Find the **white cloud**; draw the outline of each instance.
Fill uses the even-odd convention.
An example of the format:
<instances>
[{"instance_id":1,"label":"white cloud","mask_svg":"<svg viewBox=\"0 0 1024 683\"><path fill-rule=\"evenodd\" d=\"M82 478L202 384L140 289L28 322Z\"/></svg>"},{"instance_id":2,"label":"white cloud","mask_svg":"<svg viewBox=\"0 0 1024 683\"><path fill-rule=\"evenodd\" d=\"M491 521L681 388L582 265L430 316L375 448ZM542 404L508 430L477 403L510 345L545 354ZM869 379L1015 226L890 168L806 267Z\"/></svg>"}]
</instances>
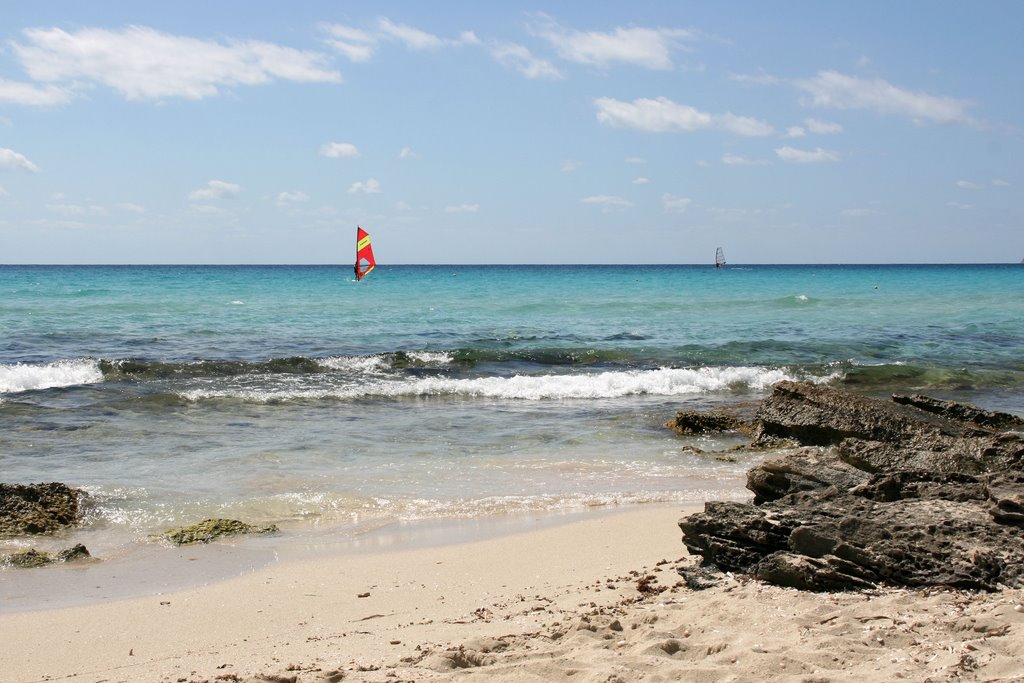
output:
<instances>
[{"instance_id":1,"label":"white cloud","mask_svg":"<svg viewBox=\"0 0 1024 683\"><path fill-rule=\"evenodd\" d=\"M769 124L752 118L737 116L731 113L715 115L700 111L688 105L678 104L664 97L654 99L642 98L627 102L605 97L594 99L598 121L612 126L633 128L650 132L692 132L700 130L720 130L744 136L760 136L772 134L773 130Z\"/></svg>"},{"instance_id":2,"label":"white cloud","mask_svg":"<svg viewBox=\"0 0 1024 683\"><path fill-rule=\"evenodd\" d=\"M399 153L399 159L414 159L420 156L409 147L403 147Z\"/></svg>"},{"instance_id":3,"label":"white cloud","mask_svg":"<svg viewBox=\"0 0 1024 683\"><path fill-rule=\"evenodd\" d=\"M348 143L330 142L321 146L320 151L320 155L330 158L354 158L359 156L359 152L355 145Z\"/></svg>"},{"instance_id":4,"label":"white cloud","mask_svg":"<svg viewBox=\"0 0 1024 683\"><path fill-rule=\"evenodd\" d=\"M981 189L980 185L971 181L965 180L959 180L955 183L957 187L962 189L977 190Z\"/></svg>"},{"instance_id":5,"label":"white cloud","mask_svg":"<svg viewBox=\"0 0 1024 683\"><path fill-rule=\"evenodd\" d=\"M548 61L533 56L527 47L518 44L502 42L491 46L491 55L496 61L504 66L516 70L529 79L540 79L559 80L564 78L563 74Z\"/></svg>"},{"instance_id":6,"label":"white cloud","mask_svg":"<svg viewBox=\"0 0 1024 683\"><path fill-rule=\"evenodd\" d=\"M305 192L299 191L284 191L279 193L276 199L277 205L283 207L296 203L305 202L309 200L309 196Z\"/></svg>"},{"instance_id":7,"label":"white cloud","mask_svg":"<svg viewBox=\"0 0 1024 683\"><path fill-rule=\"evenodd\" d=\"M638 177L631 181L633 185L645 185L650 183L649 179L645 177Z\"/></svg>"},{"instance_id":8,"label":"white cloud","mask_svg":"<svg viewBox=\"0 0 1024 683\"><path fill-rule=\"evenodd\" d=\"M152 100L175 96L195 100L217 95L223 87L264 84L276 79L304 82L340 82L340 73L327 67L324 54L298 50L266 42L229 40L225 43L173 35L142 26L132 26L122 30L87 28L71 33L58 28L24 30L26 43L13 43L13 51L33 80L49 83L68 83L95 82L112 88L131 100Z\"/></svg>"},{"instance_id":9,"label":"white cloud","mask_svg":"<svg viewBox=\"0 0 1024 683\"><path fill-rule=\"evenodd\" d=\"M850 209L846 209L842 210L841 215L849 217L865 217L878 215L880 213L878 210L870 208L854 208Z\"/></svg>"},{"instance_id":10,"label":"white cloud","mask_svg":"<svg viewBox=\"0 0 1024 683\"><path fill-rule=\"evenodd\" d=\"M997 186L1004 187L1009 186L1009 182L1003 179L992 179L992 185Z\"/></svg>"},{"instance_id":11,"label":"white cloud","mask_svg":"<svg viewBox=\"0 0 1024 683\"><path fill-rule=\"evenodd\" d=\"M823 121L812 118L807 118L804 121L808 129L812 133L821 135L838 134L843 131L842 125L837 123Z\"/></svg>"},{"instance_id":12,"label":"white cloud","mask_svg":"<svg viewBox=\"0 0 1024 683\"><path fill-rule=\"evenodd\" d=\"M445 207L445 213L477 213L479 210L479 204L460 204Z\"/></svg>"},{"instance_id":13,"label":"white cloud","mask_svg":"<svg viewBox=\"0 0 1024 683\"><path fill-rule=\"evenodd\" d=\"M91 216L106 216L109 212L103 207L92 205L88 206L65 204L54 204L46 206L48 210L62 215L66 217Z\"/></svg>"},{"instance_id":14,"label":"white cloud","mask_svg":"<svg viewBox=\"0 0 1024 683\"><path fill-rule=\"evenodd\" d=\"M366 62L372 57L377 41L376 36L360 29L338 24L325 24L322 28L331 36L326 42L338 52L353 62Z\"/></svg>"},{"instance_id":15,"label":"white cloud","mask_svg":"<svg viewBox=\"0 0 1024 683\"><path fill-rule=\"evenodd\" d=\"M806 136L806 131L803 127L797 126L790 126L787 130L784 137L789 138L801 138Z\"/></svg>"},{"instance_id":16,"label":"white cloud","mask_svg":"<svg viewBox=\"0 0 1024 683\"><path fill-rule=\"evenodd\" d=\"M374 178L370 178L365 181L358 181L354 183L349 187L348 192L353 194L357 193L374 194L381 192L381 184Z\"/></svg>"},{"instance_id":17,"label":"white cloud","mask_svg":"<svg viewBox=\"0 0 1024 683\"><path fill-rule=\"evenodd\" d=\"M681 46L681 40L694 38L692 31L682 29L632 27L626 28L618 27L611 32L581 31L562 28L548 17L541 15L541 21L531 29L534 34L547 40L563 59L576 63L604 68L615 62L659 70L673 69L672 52Z\"/></svg>"},{"instance_id":18,"label":"white cloud","mask_svg":"<svg viewBox=\"0 0 1024 683\"><path fill-rule=\"evenodd\" d=\"M625 163L633 165L639 165L646 164L646 160L642 158L638 157L628 157L625 159Z\"/></svg>"},{"instance_id":19,"label":"white cloud","mask_svg":"<svg viewBox=\"0 0 1024 683\"><path fill-rule=\"evenodd\" d=\"M5 197L9 196L9 194L1 185L0 187L0 197Z\"/></svg>"},{"instance_id":20,"label":"white cloud","mask_svg":"<svg viewBox=\"0 0 1024 683\"><path fill-rule=\"evenodd\" d=\"M0 148L0 169L6 168L11 169L19 169L34 173L39 171L39 168L22 154L8 148Z\"/></svg>"},{"instance_id":21,"label":"white cloud","mask_svg":"<svg viewBox=\"0 0 1024 683\"><path fill-rule=\"evenodd\" d=\"M809 163L834 162L839 160L840 156L837 152L823 149L820 146L813 151L800 150L789 146L779 148L775 149L777 156L785 162L798 163Z\"/></svg>"},{"instance_id":22,"label":"white cloud","mask_svg":"<svg viewBox=\"0 0 1024 683\"><path fill-rule=\"evenodd\" d=\"M145 209L143 206L132 203L125 202L117 204L117 208L122 211L130 213L141 214L145 213Z\"/></svg>"},{"instance_id":23,"label":"white cloud","mask_svg":"<svg viewBox=\"0 0 1024 683\"><path fill-rule=\"evenodd\" d=\"M397 24L385 17L377 19L376 30L369 31L341 24L324 24L320 27L329 35L325 42L335 50L353 62L365 62L371 59L381 41L398 42L413 50L425 50L438 49L446 46L475 45L480 43L479 38L471 31L462 31L457 40L446 39L405 24Z\"/></svg>"},{"instance_id":24,"label":"white cloud","mask_svg":"<svg viewBox=\"0 0 1024 683\"><path fill-rule=\"evenodd\" d=\"M217 199L231 198L237 195L242 189L239 185L219 180L210 180L205 187L192 191L189 195L190 201L207 201Z\"/></svg>"},{"instance_id":25,"label":"white cloud","mask_svg":"<svg viewBox=\"0 0 1024 683\"><path fill-rule=\"evenodd\" d=\"M443 46L446 42L437 36L404 24L396 24L385 18L379 18L378 27L383 35L396 40L406 45L410 49L416 50L435 49Z\"/></svg>"},{"instance_id":26,"label":"white cloud","mask_svg":"<svg viewBox=\"0 0 1024 683\"><path fill-rule=\"evenodd\" d=\"M577 160L568 159L562 161L560 167L562 172L573 172L577 170L583 166L582 162Z\"/></svg>"},{"instance_id":27,"label":"white cloud","mask_svg":"<svg viewBox=\"0 0 1024 683\"><path fill-rule=\"evenodd\" d=\"M69 90L54 86L48 86L42 87L31 84L9 81L0 79L0 104L10 104L37 107L53 107L71 102L72 96Z\"/></svg>"},{"instance_id":28,"label":"white cloud","mask_svg":"<svg viewBox=\"0 0 1024 683\"><path fill-rule=\"evenodd\" d=\"M972 204L968 204L950 201L951 202L947 202L947 206L957 209L962 210L967 210L972 208L973 206Z\"/></svg>"},{"instance_id":29,"label":"white cloud","mask_svg":"<svg viewBox=\"0 0 1024 683\"><path fill-rule=\"evenodd\" d=\"M634 205L627 200L618 196L600 195L584 197L581 201L583 203L596 205L601 207L602 212L608 212L616 210L623 210Z\"/></svg>"},{"instance_id":30,"label":"white cloud","mask_svg":"<svg viewBox=\"0 0 1024 683\"><path fill-rule=\"evenodd\" d=\"M731 74L728 79L742 83L748 83L758 85L775 85L784 82L779 78L768 74L761 69L757 74Z\"/></svg>"},{"instance_id":31,"label":"white cloud","mask_svg":"<svg viewBox=\"0 0 1024 683\"><path fill-rule=\"evenodd\" d=\"M669 193L665 193L662 197L662 204L665 212L682 213L686 212L692 203L692 199L678 196Z\"/></svg>"},{"instance_id":32,"label":"white cloud","mask_svg":"<svg viewBox=\"0 0 1024 683\"><path fill-rule=\"evenodd\" d=\"M722 163L726 165L741 166L758 166L769 165L769 162L764 160L754 160L738 155L730 153L725 153L722 158Z\"/></svg>"},{"instance_id":33,"label":"white cloud","mask_svg":"<svg viewBox=\"0 0 1024 683\"><path fill-rule=\"evenodd\" d=\"M865 109L879 114L903 116L918 122L929 121L934 123L976 125L975 121L966 112L973 105L969 101L907 90L893 85L880 78L868 79L844 75L834 71L820 71L816 77L794 81L796 86L810 95L809 103L814 106L842 109Z\"/></svg>"}]
</instances>

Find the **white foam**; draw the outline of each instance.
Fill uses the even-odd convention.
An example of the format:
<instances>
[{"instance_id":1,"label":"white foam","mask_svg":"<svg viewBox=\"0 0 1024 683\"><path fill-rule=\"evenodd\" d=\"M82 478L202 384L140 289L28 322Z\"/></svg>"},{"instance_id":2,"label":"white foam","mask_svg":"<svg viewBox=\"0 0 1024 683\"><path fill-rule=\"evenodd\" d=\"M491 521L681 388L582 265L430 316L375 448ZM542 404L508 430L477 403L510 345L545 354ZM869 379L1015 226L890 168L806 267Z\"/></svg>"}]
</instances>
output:
<instances>
[{"instance_id":1,"label":"white foam","mask_svg":"<svg viewBox=\"0 0 1024 683\"><path fill-rule=\"evenodd\" d=\"M318 359L317 363L326 369L350 372L375 374L384 372L390 368L384 357L379 355L372 356L341 356Z\"/></svg>"},{"instance_id":2,"label":"white foam","mask_svg":"<svg viewBox=\"0 0 1024 683\"><path fill-rule=\"evenodd\" d=\"M43 364L33 364L19 363L11 365L0 365L0 393L13 393L102 382L102 374L96 361L85 359L65 360Z\"/></svg>"},{"instance_id":3,"label":"white foam","mask_svg":"<svg viewBox=\"0 0 1024 683\"><path fill-rule=\"evenodd\" d=\"M204 389L191 390L182 394L188 401L215 398L236 398L256 402L267 402L287 400L351 399L369 396L393 397L444 396L528 400L596 399L643 395L656 396L681 396L733 390L763 391L778 381L803 379L821 383L836 378L835 374L824 377L803 377L785 369L741 366L714 368L666 368L638 371L615 371L585 374L518 375L511 377L489 377L466 379L435 377L399 380L383 379L366 382L360 385L303 387L283 386L262 388Z\"/></svg>"}]
</instances>

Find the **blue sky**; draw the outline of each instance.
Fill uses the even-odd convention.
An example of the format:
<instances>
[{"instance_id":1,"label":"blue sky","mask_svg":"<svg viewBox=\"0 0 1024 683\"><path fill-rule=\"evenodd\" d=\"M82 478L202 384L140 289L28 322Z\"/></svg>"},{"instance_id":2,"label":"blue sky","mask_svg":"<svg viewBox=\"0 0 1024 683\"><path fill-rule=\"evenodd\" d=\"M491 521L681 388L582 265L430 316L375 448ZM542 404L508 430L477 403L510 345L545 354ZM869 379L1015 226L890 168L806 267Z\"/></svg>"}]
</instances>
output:
<instances>
[{"instance_id":1,"label":"blue sky","mask_svg":"<svg viewBox=\"0 0 1024 683\"><path fill-rule=\"evenodd\" d=\"M732 263L1017 262L1024 256L1024 47L1024 2L550 2L217 2L0 2L0 263L347 263L353 259L355 225L370 230L379 263L704 263L722 246Z\"/></svg>"}]
</instances>

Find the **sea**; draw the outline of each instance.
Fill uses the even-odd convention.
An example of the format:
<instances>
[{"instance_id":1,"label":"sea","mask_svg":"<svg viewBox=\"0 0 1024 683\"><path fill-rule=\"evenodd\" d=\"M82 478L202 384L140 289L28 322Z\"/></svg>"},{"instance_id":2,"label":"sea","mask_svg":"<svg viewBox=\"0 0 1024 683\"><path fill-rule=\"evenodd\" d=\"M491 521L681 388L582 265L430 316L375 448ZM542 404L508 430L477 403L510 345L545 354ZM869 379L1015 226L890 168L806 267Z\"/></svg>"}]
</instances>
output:
<instances>
[{"instance_id":1,"label":"sea","mask_svg":"<svg viewBox=\"0 0 1024 683\"><path fill-rule=\"evenodd\" d=\"M740 435L680 436L663 426L680 410L756 405L779 380L805 380L878 396L916 392L1024 415L1024 265L616 265L382 265L357 283L349 266L0 266L0 481L12 484L60 481L88 492L81 526L52 536L1 538L0 553L33 547L48 551L81 542L105 566L185 557L160 538L165 530L216 516L280 527L272 539L228 542L244 558L212 563L226 574L287 550L310 552L368 543L445 542L479 530L647 504L696 505L710 499L746 500L745 471L765 455L743 451ZM57 573L0 568L0 596L27 606Z\"/></svg>"}]
</instances>

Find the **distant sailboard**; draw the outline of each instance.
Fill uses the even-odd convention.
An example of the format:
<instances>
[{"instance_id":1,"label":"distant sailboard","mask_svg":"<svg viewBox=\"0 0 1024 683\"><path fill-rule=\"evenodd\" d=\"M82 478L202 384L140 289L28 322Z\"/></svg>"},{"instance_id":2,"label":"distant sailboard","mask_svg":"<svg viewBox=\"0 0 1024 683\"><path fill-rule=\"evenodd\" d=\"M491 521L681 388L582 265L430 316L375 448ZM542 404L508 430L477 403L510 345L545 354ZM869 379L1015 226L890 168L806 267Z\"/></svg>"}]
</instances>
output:
<instances>
[{"instance_id":1,"label":"distant sailboard","mask_svg":"<svg viewBox=\"0 0 1024 683\"><path fill-rule=\"evenodd\" d=\"M716 251L715 262L715 267L720 268L726 264L722 247L718 247Z\"/></svg>"},{"instance_id":2,"label":"distant sailboard","mask_svg":"<svg viewBox=\"0 0 1024 683\"><path fill-rule=\"evenodd\" d=\"M355 279L359 281L375 268L375 261L371 245L370 237L368 233L360 227L357 226L356 258L354 268Z\"/></svg>"}]
</instances>

